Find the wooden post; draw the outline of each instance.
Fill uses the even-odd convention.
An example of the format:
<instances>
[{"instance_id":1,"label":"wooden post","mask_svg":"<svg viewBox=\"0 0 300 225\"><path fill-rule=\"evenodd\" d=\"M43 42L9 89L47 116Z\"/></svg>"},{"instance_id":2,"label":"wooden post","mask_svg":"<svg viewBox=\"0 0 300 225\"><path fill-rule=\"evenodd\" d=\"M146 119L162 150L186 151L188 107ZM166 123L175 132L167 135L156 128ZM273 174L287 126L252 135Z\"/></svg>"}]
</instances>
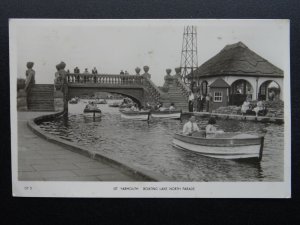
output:
<instances>
[{"instance_id":1,"label":"wooden post","mask_svg":"<svg viewBox=\"0 0 300 225\"><path fill-rule=\"evenodd\" d=\"M259 156L259 161L263 160L262 159L263 154L264 142L264 137L261 137L260 149Z\"/></svg>"}]
</instances>

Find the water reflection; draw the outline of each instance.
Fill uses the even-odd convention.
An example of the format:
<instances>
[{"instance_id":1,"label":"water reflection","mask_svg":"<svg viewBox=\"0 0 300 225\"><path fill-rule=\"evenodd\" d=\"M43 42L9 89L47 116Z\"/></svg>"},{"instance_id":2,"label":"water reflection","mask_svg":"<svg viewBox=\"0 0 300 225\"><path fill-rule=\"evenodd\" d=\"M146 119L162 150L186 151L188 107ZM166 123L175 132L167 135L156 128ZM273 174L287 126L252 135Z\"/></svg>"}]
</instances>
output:
<instances>
[{"instance_id":1,"label":"water reflection","mask_svg":"<svg viewBox=\"0 0 300 225\"><path fill-rule=\"evenodd\" d=\"M76 105L70 105L68 117L63 117L50 122L41 124L42 128L51 133L60 137L74 142L81 146L87 146L92 149L111 156L118 157L132 165L138 166L148 170L156 171L180 181L281 181L283 178L283 125L256 123L247 121L217 120L217 127L226 131L235 132L239 131L256 134L266 132L264 154L261 163L256 163L244 161L240 161L217 159L206 157L196 153L180 150L172 147L172 135L182 129L183 124L188 119L183 117L183 122L179 120L151 120L148 125L146 121L133 121L121 119L117 108L109 108L108 105L99 105L103 113L102 119L98 118L86 118L82 113L85 104L81 103ZM204 127L207 123L207 118L198 118L199 127Z\"/></svg>"}]
</instances>

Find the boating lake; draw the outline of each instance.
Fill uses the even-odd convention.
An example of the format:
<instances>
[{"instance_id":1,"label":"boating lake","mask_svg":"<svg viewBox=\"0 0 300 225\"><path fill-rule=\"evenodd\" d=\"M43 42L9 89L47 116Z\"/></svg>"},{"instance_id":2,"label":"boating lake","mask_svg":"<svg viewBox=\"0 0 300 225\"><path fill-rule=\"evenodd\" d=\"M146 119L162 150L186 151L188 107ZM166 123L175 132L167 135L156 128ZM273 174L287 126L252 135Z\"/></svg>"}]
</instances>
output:
<instances>
[{"instance_id":1,"label":"boating lake","mask_svg":"<svg viewBox=\"0 0 300 225\"><path fill-rule=\"evenodd\" d=\"M152 171L158 172L179 181L283 181L284 145L284 126L270 123L257 123L249 121L223 120L217 120L217 128L230 132L241 132L253 134L260 134L266 131L263 157L261 163L246 162L204 157L199 154L174 148L172 145L173 134L182 130L183 124L189 118L183 118L183 121L177 120L151 120L149 124L145 121L134 121L121 119L119 108L112 108L107 105L98 105L103 114L102 118L86 118L82 113L87 101L81 99L78 104L69 104L69 113L68 117L55 119L54 121L42 123L40 127L49 132L62 138L76 143L81 146L86 147L107 155L117 157L131 165ZM205 127L207 123L208 118L198 118L198 123L200 127ZM107 100L110 103L120 100Z\"/></svg>"}]
</instances>

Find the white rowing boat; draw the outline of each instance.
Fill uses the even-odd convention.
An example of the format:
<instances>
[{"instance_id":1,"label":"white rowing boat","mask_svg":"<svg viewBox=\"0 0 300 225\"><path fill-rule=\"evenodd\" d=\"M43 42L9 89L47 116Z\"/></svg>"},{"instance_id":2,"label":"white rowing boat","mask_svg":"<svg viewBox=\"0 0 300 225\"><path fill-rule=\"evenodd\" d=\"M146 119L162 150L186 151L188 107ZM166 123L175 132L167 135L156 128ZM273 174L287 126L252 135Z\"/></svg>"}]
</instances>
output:
<instances>
[{"instance_id":1,"label":"white rowing boat","mask_svg":"<svg viewBox=\"0 0 300 225\"><path fill-rule=\"evenodd\" d=\"M261 160L262 158L264 142L264 136L259 136L246 134L226 133L223 135L218 135L214 138L196 137L183 135L178 133L174 135L173 142L173 146L183 149L199 153L205 156L216 158L231 159L246 159L251 158Z\"/></svg>"},{"instance_id":2,"label":"white rowing boat","mask_svg":"<svg viewBox=\"0 0 300 225\"><path fill-rule=\"evenodd\" d=\"M144 121L149 120L149 111L142 111L144 112L137 111L133 111L119 110L121 114L121 118L125 119L136 120Z\"/></svg>"}]
</instances>

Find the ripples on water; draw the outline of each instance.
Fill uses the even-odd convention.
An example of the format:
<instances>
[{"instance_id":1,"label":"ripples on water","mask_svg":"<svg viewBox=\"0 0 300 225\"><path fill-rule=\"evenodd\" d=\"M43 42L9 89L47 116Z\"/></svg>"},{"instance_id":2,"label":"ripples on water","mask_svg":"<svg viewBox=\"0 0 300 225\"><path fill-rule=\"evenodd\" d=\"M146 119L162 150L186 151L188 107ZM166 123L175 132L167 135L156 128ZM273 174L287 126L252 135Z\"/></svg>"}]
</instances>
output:
<instances>
[{"instance_id":1,"label":"ripples on water","mask_svg":"<svg viewBox=\"0 0 300 225\"><path fill-rule=\"evenodd\" d=\"M81 102L76 105L69 105L69 113L68 117L62 117L50 122L40 123L40 127L52 134L56 135L63 139L78 143L78 145L87 147L104 154L120 158L132 165L149 170L158 172L179 181L283 181L283 151L284 147L283 142L284 138L283 125L256 123L248 121L220 120L217 121L218 127L226 131L237 132L239 131L256 134L266 131L264 153L261 163L250 163L204 157L196 153L180 150L172 147L172 137L174 133L180 131L187 118L182 123L178 120L158 120L152 121L148 124L144 121L134 121L121 119L117 108L111 108L106 105L98 105L103 112L103 116L94 120L91 118L87 118L82 114L85 104ZM207 123L207 119L203 118L198 118L199 125L204 127Z\"/></svg>"}]
</instances>

